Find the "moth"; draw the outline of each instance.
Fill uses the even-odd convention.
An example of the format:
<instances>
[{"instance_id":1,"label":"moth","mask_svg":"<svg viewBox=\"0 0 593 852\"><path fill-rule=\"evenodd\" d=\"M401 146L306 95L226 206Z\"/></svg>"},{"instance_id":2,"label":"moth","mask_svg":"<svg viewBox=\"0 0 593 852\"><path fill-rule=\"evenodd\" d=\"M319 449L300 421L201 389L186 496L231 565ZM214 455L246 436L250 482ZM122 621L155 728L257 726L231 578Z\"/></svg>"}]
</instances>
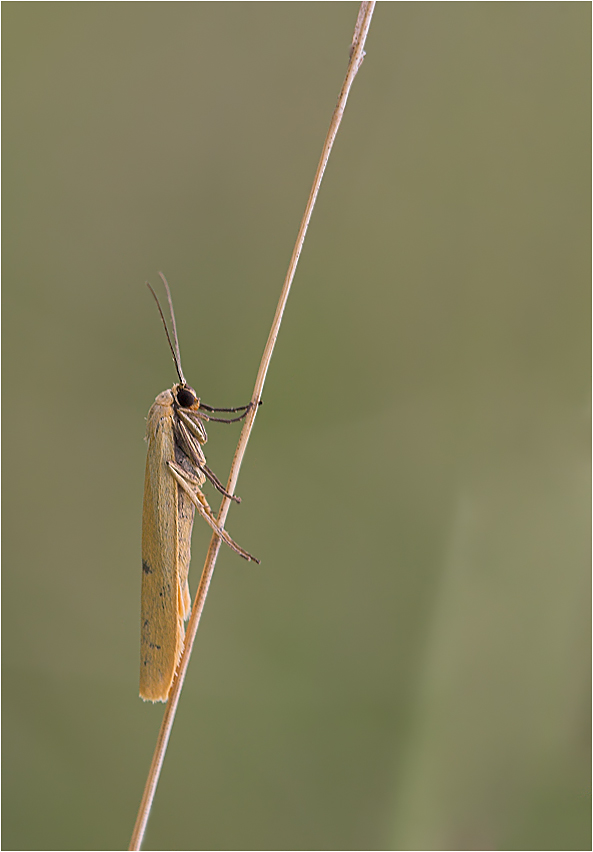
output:
<instances>
[{"instance_id":1,"label":"moth","mask_svg":"<svg viewBox=\"0 0 593 852\"><path fill-rule=\"evenodd\" d=\"M202 448L208 439L204 423L210 421L229 423L243 420L253 403L235 408L213 408L202 403L193 388L188 385L183 375L173 306L168 283L161 273L169 304L174 346L158 299L152 287L147 284L155 299L165 330L180 382L158 395L148 414L146 437L148 443L142 521L141 661L140 672L140 696L145 700L166 702L183 648L184 640L184 621L189 617L191 602L188 583L191 549L191 535L196 511L231 549L248 561L260 562L236 543L224 529L220 528L201 488L207 480L223 495L238 503L240 498L229 493L207 464ZM214 417L214 413L238 414L231 418Z\"/></svg>"}]
</instances>

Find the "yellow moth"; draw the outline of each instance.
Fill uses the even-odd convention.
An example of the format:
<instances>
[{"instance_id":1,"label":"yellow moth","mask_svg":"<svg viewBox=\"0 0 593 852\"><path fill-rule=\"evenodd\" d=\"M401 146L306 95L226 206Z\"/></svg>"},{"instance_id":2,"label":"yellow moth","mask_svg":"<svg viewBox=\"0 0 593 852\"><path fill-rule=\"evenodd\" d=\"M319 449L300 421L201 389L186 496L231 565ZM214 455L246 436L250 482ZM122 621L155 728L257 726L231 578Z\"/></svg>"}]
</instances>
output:
<instances>
[{"instance_id":1,"label":"yellow moth","mask_svg":"<svg viewBox=\"0 0 593 852\"><path fill-rule=\"evenodd\" d=\"M259 561L234 542L227 532L220 527L201 489L207 479L224 495L237 502L241 499L229 494L220 481L207 465L202 446L208 440L204 421L232 422L243 419L252 405L228 409L213 408L202 403L183 375L171 296L166 279L161 275L167 292L175 346L173 346L161 308L153 289L148 285L156 301L165 329L180 382L158 395L148 414L146 439L148 443L142 523L141 661L140 672L140 695L144 700L166 701L183 648L184 640L184 622L189 616L191 605L188 583L191 537L195 509L230 548L247 560ZM243 412L239 416L229 419L213 417L212 412Z\"/></svg>"}]
</instances>

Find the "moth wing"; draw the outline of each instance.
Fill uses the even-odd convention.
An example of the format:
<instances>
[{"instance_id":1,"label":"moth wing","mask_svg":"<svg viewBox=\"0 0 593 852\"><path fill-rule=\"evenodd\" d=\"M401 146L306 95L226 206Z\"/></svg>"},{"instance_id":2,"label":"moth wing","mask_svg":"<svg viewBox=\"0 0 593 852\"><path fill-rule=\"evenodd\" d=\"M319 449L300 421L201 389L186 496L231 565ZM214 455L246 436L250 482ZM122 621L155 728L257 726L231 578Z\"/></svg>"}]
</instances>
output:
<instances>
[{"instance_id":1,"label":"moth wing","mask_svg":"<svg viewBox=\"0 0 593 852\"><path fill-rule=\"evenodd\" d=\"M189 616L191 607L191 600L188 582L188 577L191 558L191 538L195 513L195 506L184 491L175 483L177 490L178 524L178 578L180 590L181 614L182 619L186 620ZM175 481L168 468L167 473L173 481Z\"/></svg>"},{"instance_id":2,"label":"moth wing","mask_svg":"<svg viewBox=\"0 0 593 852\"><path fill-rule=\"evenodd\" d=\"M188 578L191 556L191 538L195 514L195 506L185 490L178 486L178 563L182 605L182 616L184 620L189 617L191 606L191 600L188 583ZM196 480L200 484L205 483L205 477L199 467L200 460L205 459L198 443L184 425L188 414L184 412L177 412L181 420L173 420L173 429L175 448L175 460L178 466L188 474L192 480Z\"/></svg>"},{"instance_id":3,"label":"moth wing","mask_svg":"<svg viewBox=\"0 0 593 852\"><path fill-rule=\"evenodd\" d=\"M144 700L166 701L182 651L184 638L183 617L187 604L180 581L178 560L179 538L178 511L178 487L167 466L167 462L174 459L173 421L168 410L154 404L148 415L148 448L145 481L142 527L141 657L140 695Z\"/></svg>"}]
</instances>

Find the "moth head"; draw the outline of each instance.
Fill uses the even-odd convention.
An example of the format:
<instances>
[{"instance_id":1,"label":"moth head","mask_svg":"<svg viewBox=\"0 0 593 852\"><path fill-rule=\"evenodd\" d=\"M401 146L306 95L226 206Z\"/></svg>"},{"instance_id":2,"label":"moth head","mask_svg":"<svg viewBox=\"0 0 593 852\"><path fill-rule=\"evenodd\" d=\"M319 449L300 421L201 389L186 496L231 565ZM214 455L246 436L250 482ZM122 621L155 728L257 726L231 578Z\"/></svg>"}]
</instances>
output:
<instances>
[{"instance_id":1,"label":"moth head","mask_svg":"<svg viewBox=\"0 0 593 852\"><path fill-rule=\"evenodd\" d=\"M188 409L197 409L199 406L199 399L192 387L186 384L175 385L173 389L174 396L177 403L181 408Z\"/></svg>"}]
</instances>

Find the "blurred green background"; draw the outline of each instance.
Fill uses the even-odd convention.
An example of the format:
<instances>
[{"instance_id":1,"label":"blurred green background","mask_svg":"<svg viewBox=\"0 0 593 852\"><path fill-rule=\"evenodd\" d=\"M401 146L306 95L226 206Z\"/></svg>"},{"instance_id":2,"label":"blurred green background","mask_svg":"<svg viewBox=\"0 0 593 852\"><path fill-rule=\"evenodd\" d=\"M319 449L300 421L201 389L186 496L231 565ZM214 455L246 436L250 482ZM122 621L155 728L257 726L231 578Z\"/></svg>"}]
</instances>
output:
<instances>
[{"instance_id":1,"label":"blurred green background","mask_svg":"<svg viewBox=\"0 0 593 852\"><path fill-rule=\"evenodd\" d=\"M589 849L589 64L590 3L378 3L367 47L313 218L238 487L244 503L231 509L227 526L234 538L263 561L257 568L223 548L204 613L145 842L145 849L439 849ZM356 3L4 3L4 849L124 849L128 843L163 710L138 699L140 528L145 456L144 419L155 396L177 380L160 321L144 282L164 270L173 288L185 374L208 404L226 406L248 401L325 133L346 68ZM225 480L240 427L211 426L208 463ZM195 522L191 586L195 590L210 535L204 523Z\"/></svg>"}]
</instances>

